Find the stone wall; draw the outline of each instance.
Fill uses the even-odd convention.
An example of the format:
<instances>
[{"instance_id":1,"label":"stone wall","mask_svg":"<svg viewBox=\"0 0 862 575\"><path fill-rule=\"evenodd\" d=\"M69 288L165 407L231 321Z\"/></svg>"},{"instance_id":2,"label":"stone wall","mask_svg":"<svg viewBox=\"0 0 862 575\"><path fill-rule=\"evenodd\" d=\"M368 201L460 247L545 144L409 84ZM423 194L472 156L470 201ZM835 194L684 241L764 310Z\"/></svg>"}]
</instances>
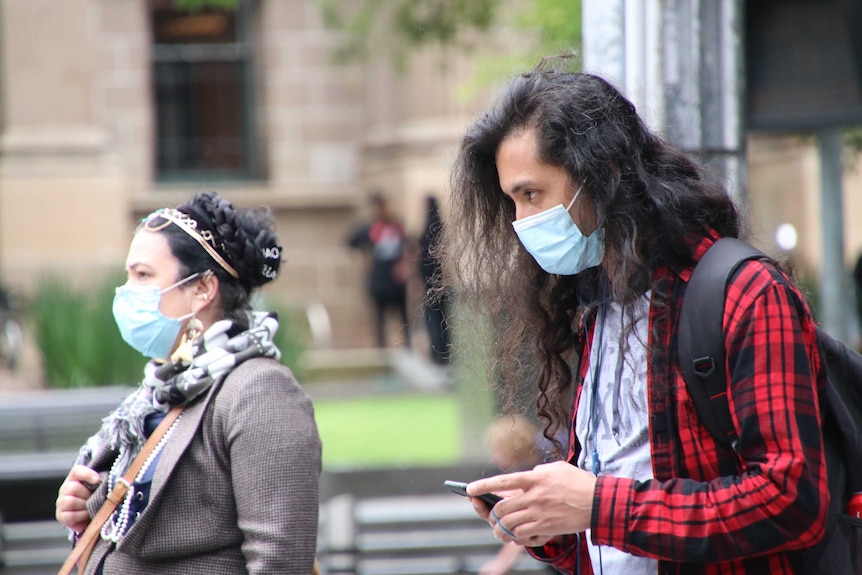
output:
<instances>
[{"instance_id":1,"label":"stone wall","mask_svg":"<svg viewBox=\"0 0 862 575\"><path fill-rule=\"evenodd\" d=\"M414 235L422 229L425 193L444 194L448 168L460 135L481 98L466 103L454 99L455 87L470 74L470 65L459 62L443 67L438 53L420 54L412 71L401 76L386 64L334 65L331 56L336 34L324 26L314 0L260 0L253 17L255 66L254 76L257 142L263 169L259 180L226 184L206 181L164 185L154 180L155 113L151 79L149 3L144 0L9 0L0 5L0 88L3 104L0 139L0 280L26 291L38 275L53 272L80 283L122 267L130 236L139 219L157 207L177 204L204 189L214 189L239 205L268 205L274 209L284 250L284 275L264 294L281 305L324 304L332 321L335 347L370 346L370 317L364 291L364 261L345 246L345 236L365 214L366 194L373 186L390 195L392 207Z\"/></svg>"},{"instance_id":2,"label":"stone wall","mask_svg":"<svg viewBox=\"0 0 862 575\"><path fill-rule=\"evenodd\" d=\"M151 79L149 4L144 0L4 0L0 11L0 280L26 290L40 273L57 273L71 281L85 281L122 266L131 232L141 217L157 207L176 204L205 189L215 189L239 205L269 204L277 216L285 258L284 274L264 295L280 304L299 306L318 301L330 312L334 347L371 346L371 319L364 289L364 261L345 247L345 235L366 215L366 195L371 188L382 189L412 236L421 232L425 196L430 193L446 198L448 173L461 134L488 102L492 86L464 99L459 90L471 79L482 50L500 50L501 43L482 42L473 54L458 56L431 48L417 54L402 74L387 62L339 65L330 58L338 37L323 25L315 0L259 0L253 17L255 66L254 81L255 124L263 172L255 181L225 183L198 181L182 185L157 183L154 176L155 114ZM752 227L768 249L777 223L792 222L800 232L799 257L816 267L819 256L816 155L810 140L761 136L749 139ZM862 234L850 219L859 209L860 169L850 167L846 173L848 259L862 250ZM418 310L421 288L411 288L411 310L417 336L423 332Z\"/></svg>"}]
</instances>

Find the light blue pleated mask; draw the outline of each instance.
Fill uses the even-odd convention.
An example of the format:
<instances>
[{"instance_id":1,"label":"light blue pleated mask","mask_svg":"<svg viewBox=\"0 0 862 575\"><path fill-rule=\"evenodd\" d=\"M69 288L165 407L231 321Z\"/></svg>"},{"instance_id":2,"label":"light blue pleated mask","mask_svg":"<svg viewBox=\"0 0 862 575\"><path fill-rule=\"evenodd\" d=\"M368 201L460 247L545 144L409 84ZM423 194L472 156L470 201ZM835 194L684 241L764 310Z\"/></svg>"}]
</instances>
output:
<instances>
[{"instance_id":1,"label":"light blue pleated mask","mask_svg":"<svg viewBox=\"0 0 862 575\"><path fill-rule=\"evenodd\" d=\"M171 351L184 321L194 314L190 313L178 318L169 318L161 313L159 306L162 294L191 280L200 274L196 273L164 289L153 286L131 286L125 285L117 287L113 304L113 315L123 338L129 345L149 358L166 358Z\"/></svg>"},{"instance_id":2,"label":"light blue pleated mask","mask_svg":"<svg viewBox=\"0 0 862 575\"><path fill-rule=\"evenodd\" d=\"M581 192L579 188L569 205L565 207L561 204L542 212L513 222L513 227L523 246L533 257L542 269L549 273L563 275L575 275L587 269L598 266L601 262L604 254L604 236L602 230L597 230L587 237L583 235L572 219L569 211Z\"/></svg>"}]
</instances>

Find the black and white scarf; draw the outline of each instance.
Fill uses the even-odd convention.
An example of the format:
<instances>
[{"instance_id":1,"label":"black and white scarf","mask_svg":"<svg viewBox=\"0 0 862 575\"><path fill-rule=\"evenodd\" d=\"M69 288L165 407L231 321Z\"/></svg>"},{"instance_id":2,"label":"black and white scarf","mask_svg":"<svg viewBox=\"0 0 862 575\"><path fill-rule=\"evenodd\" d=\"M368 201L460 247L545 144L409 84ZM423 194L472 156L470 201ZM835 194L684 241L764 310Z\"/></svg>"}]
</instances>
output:
<instances>
[{"instance_id":1,"label":"black and white scarf","mask_svg":"<svg viewBox=\"0 0 862 575\"><path fill-rule=\"evenodd\" d=\"M251 328L238 334L232 320L222 320L214 323L197 342L191 362L173 363L151 361L145 366L143 382L120 405L117 409L104 419L101 429L82 446L76 463L87 465L98 450L105 445L119 452L113 468L118 477L110 477L111 483L123 474L142 448L146 440L144 425L147 416L156 413L166 413L172 407L186 404L208 391L215 381L227 374L244 361L256 357L280 358L280 352L273 342L273 337L278 328L278 320L274 314L254 312L251 317Z\"/></svg>"}]
</instances>

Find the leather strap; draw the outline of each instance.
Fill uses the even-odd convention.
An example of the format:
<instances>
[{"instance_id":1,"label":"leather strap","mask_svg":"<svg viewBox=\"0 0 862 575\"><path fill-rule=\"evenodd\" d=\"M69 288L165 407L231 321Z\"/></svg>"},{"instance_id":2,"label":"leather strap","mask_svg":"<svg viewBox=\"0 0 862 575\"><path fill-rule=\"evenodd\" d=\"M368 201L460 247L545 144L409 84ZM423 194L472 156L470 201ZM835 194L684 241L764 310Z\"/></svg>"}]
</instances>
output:
<instances>
[{"instance_id":1,"label":"leather strap","mask_svg":"<svg viewBox=\"0 0 862 575\"><path fill-rule=\"evenodd\" d=\"M83 572L89 558L99 538L102 527L122 502L144 463L183 410L185 406L176 406L171 409L150 436L122 478L118 479L114 487L107 496L107 498L84 532L58 572L58 575L70 575L77 564L79 574Z\"/></svg>"}]
</instances>

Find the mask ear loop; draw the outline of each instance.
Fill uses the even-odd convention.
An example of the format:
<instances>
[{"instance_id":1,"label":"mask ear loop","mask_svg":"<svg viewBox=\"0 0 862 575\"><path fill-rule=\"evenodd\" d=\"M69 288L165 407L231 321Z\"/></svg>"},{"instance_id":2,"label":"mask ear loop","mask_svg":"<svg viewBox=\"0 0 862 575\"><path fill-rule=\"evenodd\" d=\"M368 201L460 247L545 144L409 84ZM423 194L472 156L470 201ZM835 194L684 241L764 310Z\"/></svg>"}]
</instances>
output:
<instances>
[{"instance_id":1,"label":"mask ear loop","mask_svg":"<svg viewBox=\"0 0 862 575\"><path fill-rule=\"evenodd\" d=\"M160 294L163 294L190 281L196 278L201 275L199 271L187 277L176 282L167 287L160 290Z\"/></svg>"},{"instance_id":2,"label":"mask ear loop","mask_svg":"<svg viewBox=\"0 0 862 575\"><path fill-rule=\"evenodd\" d=\"M576 192L576 193L566 208L566 212L570 212L569 211L577 199L583 188L583 184L581 184Z\"/></svg>"}]
</instances>

